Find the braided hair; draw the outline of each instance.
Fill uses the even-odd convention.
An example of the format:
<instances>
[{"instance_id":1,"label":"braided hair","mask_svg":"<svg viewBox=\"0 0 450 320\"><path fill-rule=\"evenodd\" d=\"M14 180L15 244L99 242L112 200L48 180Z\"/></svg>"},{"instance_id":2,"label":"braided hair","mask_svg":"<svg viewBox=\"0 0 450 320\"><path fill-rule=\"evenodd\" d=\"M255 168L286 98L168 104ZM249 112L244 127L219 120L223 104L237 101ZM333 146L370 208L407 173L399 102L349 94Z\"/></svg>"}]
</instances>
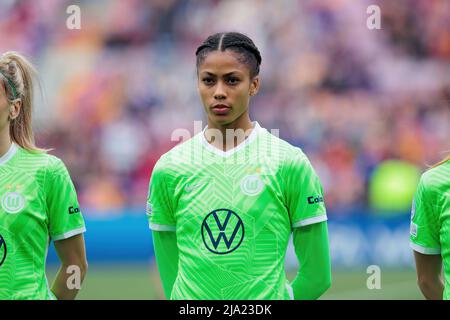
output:
<instances>
[{"instance_id":1,"label":"braided hair","mask_svg":"<svg viewBox=\"0 0 450 320\"><path fill-rule=\"evenodd\" d=\"M259 50L251 39L245 35L237 32L230 32L226 33L217 33L210 36L196 49L196 65L198 70L199 65L203 62L207 55L209 53L213 51L221 51L230 50L239 54L238 61L248 66L250 71L250 77L253 78L259 74L261 60L261 56Z\"/></svg>"}]
</instances>

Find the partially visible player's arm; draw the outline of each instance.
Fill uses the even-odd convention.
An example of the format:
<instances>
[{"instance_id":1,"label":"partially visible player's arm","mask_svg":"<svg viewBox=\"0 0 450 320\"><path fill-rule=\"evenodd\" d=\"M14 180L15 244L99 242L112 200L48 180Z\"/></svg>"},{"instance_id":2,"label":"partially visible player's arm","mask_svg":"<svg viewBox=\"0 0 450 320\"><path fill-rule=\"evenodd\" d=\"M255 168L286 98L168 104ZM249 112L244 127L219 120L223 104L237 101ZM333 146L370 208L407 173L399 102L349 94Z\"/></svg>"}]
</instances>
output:
<instances>
[{"instance_id":1,"label":"partially visible player's arm","mask_svg":"<svg viewBox=\"0 0 450 320\"><path fill-rule=\"evenodd\" d=\"M60 300L74 300L80 288L77 284L81 285L86 275L88 265L87 264L84 239L83 234L80 234L67 239L55 241L54 244L57 254L61 262L61 265L51 289L54 295Z\"/></svg>"},{"instance_id":2,"label":"partially visible player's arm","mask_svg":"<svg viewBox=\"0 0 450 320\"><path fill-rule=\"evenodd\" d=\"M331 285L331 268L329 246L328 238L327 221L321 222L294 229L293 237L295 250L299 263L299 269L297 275L292 283L293 290L295 299L311 300L319 298Z\"/></svg>"},{"instance_id":3,"label":"partially visible player's arm","mask_svg":"<svg viewBox=\"0 0 450 320\"><path fill-rule=\"evenodd\" d=\"M433 254L429 255L420 253L414 250L414 254L416 266L418 280L418 284L422 292L426 299L433 300L443 300L443 295L444 285L441 277L442 267L442 259L440 254Z\"/></svg>"},{"instance_id":4,"label":"partially visible player's arm","mask_svg":"<svg viewBox=\"0 0 450 320\"><path fill-rule=\"evenodd\" d=\"M178 250L177 243L176 232L170 231L152 231L153 241L155 253L156 260L164 292L167 299L170 299L173 286L177 276L178 272Z\"/></svg>"},{"instance_id":5,"label":"partially visible player's arm","mask_svg":"<svg viewBox=\"0 0 450 320\"><path fill-rule=\"evenodd\" d=\"M415 193L411 211L410 244L414 252L418 286L426 299L440 300L443 299L443 294L444 286L441 277L442 268L441 247L440 234L441 230L440 213L435 204L439 202L431 180L428 179L428 174L424 173L421 177Z\"/></svg>"}]
</instances>

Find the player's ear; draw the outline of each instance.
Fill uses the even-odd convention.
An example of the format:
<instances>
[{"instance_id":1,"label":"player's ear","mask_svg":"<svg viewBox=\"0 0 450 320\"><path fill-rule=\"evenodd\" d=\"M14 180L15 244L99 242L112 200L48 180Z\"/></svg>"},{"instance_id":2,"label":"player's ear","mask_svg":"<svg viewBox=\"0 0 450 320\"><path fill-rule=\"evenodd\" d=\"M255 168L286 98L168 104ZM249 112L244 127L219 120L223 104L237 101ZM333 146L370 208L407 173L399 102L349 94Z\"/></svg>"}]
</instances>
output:
<instances>
[{"instance_id":1,"label":"player's ear","mask_svg":"<svg viewBox=\"0 0 450 320\"><path fill-rule=\"evenodd\" d=\"M22 104L22 101L19 99L17 99L13 101L14 102L10 105L9 114L9 119L12 120L13 120L19 116Z\"/></svg>"},{"instance_id":2,"label":"player's ear","mask_svg":"<svg viewBox=\"0 0 450 320\"><path fill-rule=\"evenodd\" d=\"M259 77L260 76L255 76L252 80L250 86L250 90L249 92L250 96L254 96L258 92L260 84Z\"/></svg>"}]
</instances>

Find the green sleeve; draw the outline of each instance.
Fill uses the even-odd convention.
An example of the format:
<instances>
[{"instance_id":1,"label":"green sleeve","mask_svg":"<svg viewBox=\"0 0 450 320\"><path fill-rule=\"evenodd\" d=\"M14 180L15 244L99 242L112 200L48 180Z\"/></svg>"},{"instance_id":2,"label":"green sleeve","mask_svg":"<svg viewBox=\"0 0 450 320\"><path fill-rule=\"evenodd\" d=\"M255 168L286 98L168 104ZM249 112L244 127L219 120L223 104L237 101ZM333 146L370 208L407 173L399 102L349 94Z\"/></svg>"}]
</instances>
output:
<instances>
[{"instance_id":1,"label":"green sleeve","mask_svg":"<svg viewBox=\"0 0 450 320\"><path fill-rule=\"evenodd\" d=\"M421 179L418 185L414 198L411 213L410 242L411 247L416 251L423 254L440 254L440 241L439 236L440 230L439 213L435 210L434 206L436 203L436 199L434 194L427 185L425 175L422 175Z\"/></svg>"},{"instance_id":2,"label":"green sleeve","mask_svg":"<svg viewBox=\"0 0 450 320\"><path fill-rule=\"evenodd\" d=\"M299 270L294 280L291 285L293 290L295 299L311 300L319 298L331 285L331 268L329 246L327 225L326 221L313 224L303 227L294 229L294 247L299 263Z\"/></svg>"},{"instance_id":3,"label":"green sleeve","mask_svg":"<svg viewBox=\"0 0 450 320\"><path fill-rule=\"evenodd\" d=\"M152 234L156 260L158 269L160 276L164 293L167 299L170 299L173 286L177 276L178 272L178 252L177 241L175 232L153 231Z\"/></svg>"},{"instance_id":4,"label":"green sleeve","mask_svg":"<svg viewBox=\"0 0 450 320\"><path fill-rule=\"evenodd\" d=\"M286 183L285 190L286 203L288 207L292 228L300 227L327 220L326 211L323 194L322 186L316 173L309 160L303 152L298 148L291 156L284 168L284 174Z\"/></svg>"},{"instance_id":5,"label":"green sleeve","mask_svg":"<svg viewBox=\"0 0 450 320\"><path fill-rule=\"evenodd\" d=\"M85 224L79 206L76 191L67 169L61 160L56 158L52 158L49 163L48 170L46 174L45 185L46 202L48 218L49 234L53 240L61 240L66 239L78 234L85 232Z\"/></svg>"},{"instance_id":6,"label":"green sleeve","mask_svg":"<svg viewBox=\"0 0 450 320\"><path fill-rule=\"evenodd\" d=\"M173 202L173 190L169 190L167 181L170 176L165 172L163 163L160 159L155 166L152 173L147 200L147 215L150 228L155 231L176 231L176 220L174 215Z\"/></svg>"}]
</instances>

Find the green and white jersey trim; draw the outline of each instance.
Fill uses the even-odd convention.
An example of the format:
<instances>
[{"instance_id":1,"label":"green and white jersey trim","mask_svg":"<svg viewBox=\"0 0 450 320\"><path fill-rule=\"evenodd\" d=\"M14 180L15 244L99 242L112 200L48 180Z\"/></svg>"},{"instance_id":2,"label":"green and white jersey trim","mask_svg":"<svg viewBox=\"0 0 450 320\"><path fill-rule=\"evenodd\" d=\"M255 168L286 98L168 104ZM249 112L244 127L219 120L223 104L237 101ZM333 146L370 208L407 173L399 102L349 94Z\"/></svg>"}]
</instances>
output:
<instances>
[{"instance_id":1,"label":"green and white jersey trim","mask_svg":"<svg viewBox=\"0 0 450 320\"><path fill-rule=\"evenodd\" d=\"M205 133L208 128L207 125L204 129L201 135L200 139L203 146L208 150L212 152L221 157L225 157L225 158L229 157L237 152L238 152L250 144L255 140L262 129L258 122L254 121L256 122L253 122L254 126L253 130L247 138L237 146L227 151L224 151L217 148L213 146L206 140Z\"/></svg>"},{"instance_id":2,"label":"green and white jersey trim","mask_svg":"<svg viewBox=\"0 0 450 320\"><path fill-rule=\"evenodd\" d=\"M438 255L441 253L441 249L439 248L429 248L410 242L410 247L415 251L423 254L430 255Z\"/></svg>"},{"instance_id":3,"label":"green and white jersey trim","mask_svg":"<svg viewBox=\"0 0 450 320\"><path fill-rule=\"evenodd\" d=\"M78 228L70 231L63 234L52 237L53 240L55 241L67 239L72 237L86 232L86 228L84 227L80 228Z\"/></svg>"},{"instance_id":4,"label":"green and white jersey trim","mask_svg":"<svg viewBox=\"0 0 450 320\"><path fill-rule=\"evenodd\" d=\"M162 225L157 224L153 223L149 223L149 227L151 230L158 231L176 231L176 226Z\"/></svg>"},{"instance_id":5,"label":"green and white jersey trim","mask_svg":"<svg viewBox=\"0 0 450 320\"><path fill-rule=\"evenodd\" d=\"M303 227L309 225L325 221L329 220L328 219L326 214L323 215L314 217L313 217L298 221L298 222L293 223L292 227L295 228L299 227Z\"/></svg>"},{"instance_id":6,"label":"green and white jersey trim","mask_svg":"<svg viewBox=\"0 0 450 320\"><path fill-rule=\"evenodd\" d=\"M16 147L15 143L12 143L8 151L4 155L0 157L0 165L2 165L9 161L16 153L17 151L17 145Z\"/></svg>"}]
</instances>

